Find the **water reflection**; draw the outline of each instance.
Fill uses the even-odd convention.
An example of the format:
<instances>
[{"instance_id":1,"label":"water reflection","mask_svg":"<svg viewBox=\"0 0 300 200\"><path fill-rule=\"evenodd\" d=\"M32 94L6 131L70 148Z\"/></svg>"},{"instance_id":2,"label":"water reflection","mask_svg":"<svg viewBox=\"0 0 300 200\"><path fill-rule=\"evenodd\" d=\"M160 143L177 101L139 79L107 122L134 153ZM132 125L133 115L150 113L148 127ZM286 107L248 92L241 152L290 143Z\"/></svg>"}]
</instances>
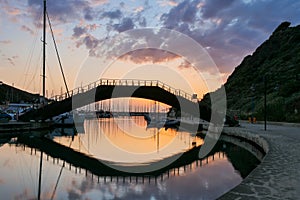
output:
<instances>
[{"instance_id":1,"label":"water reflection","mask_svg":"<svg viewBox=\"0 0 300 200\"><path fill-rule=\"evenodd\" d=\"M155 147L145 147L146 150L157 155L156 161L165 159L170 155L176 155L184 149L184 153L178 160L159 170L141 174L120 172L100 162L102 148L98 148L96 144L100 144L104 136L114 138L118 136L122 137L124 142L136 136L123 136L130 127L130 123L124 123L118 126L129 126L124 128L117 127L108 121L88 122L85 126L86 132L73 136L74 129L56 130L51 133L52 139L33 137L14 138L2 141L3 145L0 149L0 175L0 193L2 199L36 199L38 188L38 179L40 151L44 151L43 162L43 172L41 188L42 199L89 199L215 199L236 185L259 163L259 159L251 153L228 141L220 141L208 156L200 161L197 156L203 140L198 138L197 147L192 147L191 142L196 138L191 136L185 136L186 133L178 133L173 130L163 130L158 138L158 134L152 130L146 130L143 124L139 124L139 119L134 119L136 124L144 130L143 135L144 140L149 140L148 144ZM182 147L170 154L160 154L165 145L174 140L182 141ZM111 130L121 131L118 129L126 130L122 133L117 133ZM157 146L157 139L168 142L162 142ZM152 157L147 162L154 162ZM136 151L140 147L130 149ZM103 133L109 129L111 131Z\"/></svg>"},{"instance_id":2,"label":"water reflection","mask_svg":"<svg viewBox=\"0 0 300 200\"><path fill-rule=\"evenodd\" d=\"M146 128L147 126L145 120L141 117L133 117L131 121L126 118L108 119L110 120L89 121L86 130L87 134L80 138L86 145L88 147L88 151L97 158L114 162L125 163L148 163L156 160L165 158L175 154L184 152L191 147L192 141L198 146L204 143L201 138L193 137L187 132L178 132L174 129L154 128Z\"/></svg>"}]
</instances>

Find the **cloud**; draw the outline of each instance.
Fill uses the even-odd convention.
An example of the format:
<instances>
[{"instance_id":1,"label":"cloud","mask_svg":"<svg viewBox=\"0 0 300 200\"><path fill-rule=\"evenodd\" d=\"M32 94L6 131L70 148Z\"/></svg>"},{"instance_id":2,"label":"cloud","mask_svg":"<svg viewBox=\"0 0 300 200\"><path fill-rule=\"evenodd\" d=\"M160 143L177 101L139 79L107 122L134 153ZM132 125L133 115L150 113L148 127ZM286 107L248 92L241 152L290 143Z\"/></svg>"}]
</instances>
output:
<instances>
[{"instance_id":1,"label":"cloud","mask_svg":"<svg viewBox=\"0 0 300 200\"><path fill-rule=\"evenodd\" d=\"M125 18L123 18L121 22L122 23L116 24L115 25L114 23L113 28L120 33L121 32L123 32L134 28L135 25L134 24L132 19L127 17Z\"/></svg>"},{"instance_id":2,"label":"cloud","mask_svg":"<svg viewBox=\"0 0 300 200\"><path fill-rule=\"evenodd\" d=\"M268 38L272 31L283 21L290 21L293 23L300 23L300 2L291 0L281 1L269 0L265 1L247 0L240 1L236 0L185 0L179 1L175 0L161 1L133 1L129 3L124 1L114 2L106 0L95 0L91 1L81 0L67 0L63 1L57 0L52 0L48 4L48 10L50 18L61 24L72 22L79 25L73 25L72 39L75 41L77 47L83 46L89 51L91 56L97 56L96 49L103 45L103 41L111 38L117 34L125 32L129 30L149 26L156 26L175 30L185 34L192 38L206 49L219 67L222 73L231 72L234 67L237 66L244 56L253 52L258 45ZM131 59L132 61L140 63L145 59L145 62L158 62L162 60L174 59L174 55L160 51L160 53L149 49L144 51L136 51L128 53L123 59ZM28 14L34 19L35 25L40 26L41 24L40 16L42 12L42 1L28 0L28 4L30 7ZM118 43L114 44L116 53L133 47L139 43L132 41L126 44ZM187 67L188 65L183 65L179 67ZM91 23L91 25L83 25L83 24ZM102 29L97 29L100 25ZM111 48L104 45L104 47Z\"/></svg>"},{"instance_id":3,"label":"cloud","mask_svg":"<svg viewBox=\"0 0 300 200\"><path fill-rule=\"evenodd\" d=\"M32 35L34 35L34 31L32 29L25 25L22 25L21 28L21 30L25 31L31 34Z\"/></svg>"},{"instance_id":4,"label":"cloud","mask_svg":"<svg viewBox=\"0 0 300 200\"><path fill-rule=\"evenodd\" d=\"M3 60L9 63L10 65L15 66L15 60L19 58L20 57L16 55L14 56L8 56L3 53L1 56ZM3 163L8 164L11 162L8 160L7 160Z\"/></svg>"},{"instance_id":5,"label":"cloud","mask_svg":"<svg viewBox=\"0 0 300 200\"><path fill-rule=\"evenodd\" d=\"M62 1L58 0L52 0L51 3L47 2L47 11L49 14L51 20L54 20L59 23L66 23L74 21L76 19L84 18L87 19L92 19L95 17L91 15L94 14L93 10L88 1L82 0L76 0L75 4L73 0L66 0ZM28 0L29 11L31 15L34 20L34 23L37 27L41 27L41 23L40 16L43 11L43 2L41 1L32 0Z\"/></svg>"},{"instance_id":6,"label":"cloud","mask_svg":"<svg viewBox=\"0 0 300 200\"><path fill-rule=\"evenodd\" d=\"M140 6L134 9L135 14L136 13L139 13L143 11L144 9L144 7L142 6Z\"/></svg>"},{"instance_id":7,"label":"cloud","mask_svg":"<svg viewBox=\"0 0 300 200\"><path fill-rule=\"evenodd\" d=\"M21 11L21 10L18 6L14 5L10 5L10 4L14 4L9 1L5 0L1 1L0 2L1 10L5 13L10 21L15 23L19 21L20 16L24 15L23 14Z\"/></svg>"},{"instance_id":8,"label":"cloud","mask_svg":"<svg viewBox=\"0 0 300 200\"><path fill-rule=\"evenodd\" d=\"M73 28L73 35L72 36L76 38L78 38L84 34L88 33L87 32L87 29L85 27L77 26Z\"/></svg>"},{"instance_id":9,"label":"cloud","mask_svg":"<svg viewBox=\"0 0 300 200\"><path fill-rule=\"evenodd\" d=\"M7 58L8 62L12 65L15 66L15 62L14 62L13 58Z\"/></svg>"},{"instance_id":10,"label":"cloud","mask_svg":"<svg viewBox=\"0 0 300 200\"><path fill-rule=\"evenodd\" d=\"M262 43L281 22L287 20L292 20L298 23L300 22L300 16L296 13L300 13L300 2L291 0L285 1L242 1L230 0L226 1L222 0L185 0L174 7L168 12L163 14L160 19L163 26L183 33L189 36L206 48L213 59L220 68L221 72L231 72L233 68L239 64L244 56L253 52L258 45Z\"/></svg>"},{"instance_id":11,"label":"cloud","mask_svg":"<svg viewBox=\"0 0 300 200\"><path fill-rule=\"evenodd\" d=\"M87 36L83 39L85 40L83 40L87 47L87 48L92 49L96 47L97 47L97 46L99 42L97 39L90 35Z\"/></svg>"},{"instance_id":12,"label":"cloud","mask_svg":"<svg viewBox=\"0 0 300 200\"><path fill-rule=\"evenodd\" d=\"M109 3L109 0L95 0L91 1L91 6L94 7L92 6L97 6Z\"/></svg>"},{"instance_id":13,"label":"cloud","mask_svg":"<svg viewBox=\"0 0 300 200\"><path fill-rule=\"evenodd\" d=\"M20 9L16 8L7 8L6 12L10 15L17 16L15 15L20 15L21 13Z\"/></svg>"},{"instance_id":14,"label":"cloud","mask_svg":"<svg viewBox=\"0 0 300 200\"><path fill-rule=\"evenodd\" d=\"M200 2L197 0L192 1L186 0L182 2L175 7L172 8L169 13L166 13L162 15L160 20L163 22L164 27L172 29L176 28L180 23L185 22L194 23L196 20L196 15L198 11L197 4Z\"/></svg>"},{"instance_id":15,"label":"cloud","mask_svg":"<svg viewBox=\"0 0 300 200\"><path fill-rule=\"evenodd\" d=\"M99 17L97 19L101 21L97 23L99 24L94 24L89 26L85 26L81 23L73 28L73 37L76 41L76 46L80 48L83 44L90 53L90 56L96 56L95 52L95 48L104 40L119 33L139 27L144 27L147 25L147 21L143 14L146 9L140 9L140 11L136 13L124 13L119 9L114 9L108 11L102 10L98 13ZM103 27L105 32L100 34L94 35L91 34L91 31L96 29L100 26ZM126 7L124 2L119 3L121 8L123 7L126 12L125 6Z\"/></svg>"},{"instance_id":16,"label":"cloud","mask_svg":"<svg viewBox=\"0 0 300 200\"><path fill-rule=\"evenodd\" d=\"M125 3L124 2L120 2L120 4L119 4L121 8L125 8Z\"/></svg>"},{"instance_id":17,"label":"cloud","mask_svg":"<svg viewBox=\"0 0 300 200\"><path fill-rule=\"evenodd\" d=\"M83 45L84 45L87 50L89 50L89 55L92 56L96 56L96 50L101 41L102 40L98 39L91 34L89 33L92 31L96 31L99 26L96 24L90 24L86 25L78 25L73 28L73 32L72 36L73 38L76 42L76 47L78 48Z\"/></svg>"},{"instance_id":18,"label":"cloud","mask_svg":"<svg viewBox=\"0 0 300 200\"><path fill-rule=\"evenodd\" d=\"M204 4L202 12L203 14L203 18L211 18L217 16L218 12L220 12L225 9L230 7L233 3L236 0L206 0Z\"/></svg>"},{"instance_id":19,"label":"cloud","mask_svg":"<svg viewBox=\"0 0 300 200\"><path fill-rule=\"evenodd\" d=\"M162 1L159 1L160 6L177 6L178 4L178 2L170 0L168 1L164 0L160 0Z\"/></svg>"},{"instance_id":20,"label":"cloud","mask_svg":"<svg viewBox=\"0 0 300 200\"><path fill-rule=\"evenodd\" d=\"M169 61L181 57L173 53L166 51L158 49L148 48L145 49L141 49L133 51L131 51L120 57L120 59L127 60L129 60L138 64L145 63L160 63Z\"/></svg>"},{"instance_id":21,"label":"cloud","mask_svg":"<svg viewBox=\"0 0 300 200\"><path fill-rule=\"evenodd\" d=\"M209 20L218 18L223 20L214 28L208 30L203 39L197 41L205 41L206 45L212 45L211 54L218 66L220 66L222 72L226 72L230 71L241 62L242 58L254 51L257 46L267 39L274 29L288 16L297 16L291 8L291 10L287 9L296 5L300 6L299 3L284 1L253 1L251 4L240 1L230 1L230 3L217 6L219 11L215 12L211 7L214 7L211 2L203 7L206 14L205 17L211 17L207 19Z\"/></svg>"},{"instance_id":22,"label":"cloud","mask_svg":"<svg viewBox=\"0 0 300 200\"><path fill-rule=\"evenodd\" d=\"M193 67L190 63L185 60L183 60L178 67L180 69L187 69Z\"/></svg>"},{"instance_id":23,"label":"cloud","mask_svg":"<svg viewBox=\"0 0 300 200\"><path fill-rule=\"evenodd\" d=\"M179 58L183 58L186 59L194 65L202 69L206 69L213 66L213 64L204 52L200 49L198 44L193 40L178 32L167 29L160 28L154 29L144 28L146 29L141 29L129 31L124 32L112 39L104 40L101 43L98 47L96 56L106 57L108 59L119 59L128 60L139 64L143 63L158 63L169 62ZM209 70L213 73L215 71Z\"/></svg>"},{"instance_id":24,"label":"cloud","mask_svg":"<svg viewBox=\"0 0 300 200\"><path fill-rule=\"evenodd\" d=\"M89 55L92 56L96 56L96 51L98 46L100 42L100 40L99 40L93 36L89 34L86 34L86 35L76 42L76 47L79 47L83 45L89 50Z\"/></svg>"},{"instance_id":25,"label":"cloud","mask_svg":"<svg viewBox=\"0 0 300 200\"><path fill-rule=\"evenodd\" d=\"M83 11L84 13L84 19L88 21L92 21L94 18L95 14L93 10L92 11L91 7L86 7L86 9L85 7Z\"/></svg>"},{"instance_id":26,"label":"cloud","mask_svg":"<svg viewBox=\"0 0 300 200\"><path fill-rule=\"evenodd\" d=\"M122 12L119 10L115 10L113 11L108 11L103 13L102 16L102 17L106 18L115 19L120 19L122 16Z\"/></svg>"}]
</instances>

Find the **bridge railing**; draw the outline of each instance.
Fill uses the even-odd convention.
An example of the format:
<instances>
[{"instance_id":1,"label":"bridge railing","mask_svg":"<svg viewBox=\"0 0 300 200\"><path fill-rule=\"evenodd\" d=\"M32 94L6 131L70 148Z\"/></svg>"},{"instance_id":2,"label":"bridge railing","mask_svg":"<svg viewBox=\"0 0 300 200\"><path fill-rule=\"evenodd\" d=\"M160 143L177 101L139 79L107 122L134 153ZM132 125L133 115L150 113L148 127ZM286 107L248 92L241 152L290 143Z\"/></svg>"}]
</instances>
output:
<instances>
[{"instance_id":1,"label":"bridge railing","mask_svg":"<svg viewBox=\"0 0 300 200\"><path fill-rule=\"evenodd\" d=\"M87 91L95 88L102 85L113 86L154 86L159 87L177 96L179 96L191 101L195 100L196 99L192 95L185 92L179 89L174 88L158 80L148 80L128 79L99 79L99 80L84 86L75 88L68 93L65 93L60 95L56 95L50 98L52 100L57 101L61 101L67 98L77 94L83 93Z\"/></svg>"}]
</instances>

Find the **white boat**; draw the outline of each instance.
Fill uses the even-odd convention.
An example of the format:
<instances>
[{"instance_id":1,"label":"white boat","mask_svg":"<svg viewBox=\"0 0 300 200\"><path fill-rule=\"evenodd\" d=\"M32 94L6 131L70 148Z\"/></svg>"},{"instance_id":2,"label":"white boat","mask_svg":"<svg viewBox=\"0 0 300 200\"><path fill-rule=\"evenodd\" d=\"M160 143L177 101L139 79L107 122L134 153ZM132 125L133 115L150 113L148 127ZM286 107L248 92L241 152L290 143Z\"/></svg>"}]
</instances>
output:
<instances>
[{"instance_id":1,"label":"white boat","mask_svg":"<svg viewBox=\"0 0 300 200\"><path fill-rule=\"evenodd\" d=\"M53 121L55 126L72 126L77 125L82 126L84 122L85 118L85 116L84 114L80 114L76 112L68 112L61 114L57 116L53 117L52 121Z\"/></svg>"}]
</instances>

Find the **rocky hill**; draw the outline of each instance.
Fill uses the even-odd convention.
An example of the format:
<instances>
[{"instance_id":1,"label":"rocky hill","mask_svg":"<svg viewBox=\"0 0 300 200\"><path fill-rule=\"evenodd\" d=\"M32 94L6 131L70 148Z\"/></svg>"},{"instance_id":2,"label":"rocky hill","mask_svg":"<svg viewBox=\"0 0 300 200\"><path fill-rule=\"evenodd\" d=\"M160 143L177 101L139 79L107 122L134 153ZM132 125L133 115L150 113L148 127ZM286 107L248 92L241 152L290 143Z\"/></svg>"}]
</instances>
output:
<instances>
[{"instance_id":1,"label":"rocky hill","mask_svg":"<svg viewBox=\"0 0 300 200\"><path fill-rule=\"evenodd\" d=\"M253 54L246 56L240 65L236 67L234 71L230 76L225 84L228 111L236 113L245 119L252 115L259 120L263 120L264 112L264 100L265 84L266 82L267 106L267 119L271 121L279 121L300 122L300 25L291 28L289 22L282 22L272 34L269 39L259 46ZM206 95L203 101L208 101L209 95Z\"/></svg>"}]
</instances>

